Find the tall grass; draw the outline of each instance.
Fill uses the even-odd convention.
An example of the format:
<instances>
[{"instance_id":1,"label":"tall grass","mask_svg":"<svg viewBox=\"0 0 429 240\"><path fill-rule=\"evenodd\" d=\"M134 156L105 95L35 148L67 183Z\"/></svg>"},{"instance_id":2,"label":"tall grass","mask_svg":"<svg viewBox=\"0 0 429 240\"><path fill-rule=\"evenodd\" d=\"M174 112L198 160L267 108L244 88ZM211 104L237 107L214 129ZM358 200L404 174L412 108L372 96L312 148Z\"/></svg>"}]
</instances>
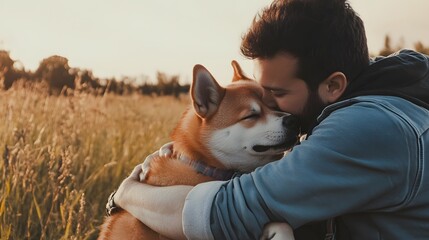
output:
<instances>
[{"instance_id":1,"label":"tall grass","mask_svg":"<svg viewBox=\"0 0 429 240\"><path fill-rule=\"evenodd\" d=\"M108 196L130 172L135 165L143 161L145 157L169 140L169 134L176 122L187 105L187 97L179 101L169 97L153 98L136 95L124 97L107 95L100 97L77 94L73 97L58 97L48 96L23 89L14 89L6 92L0 92L0 151L2 155L0 165L0 239L95 239L104 216L104 207Z\"/></svg>"}]
</instances>

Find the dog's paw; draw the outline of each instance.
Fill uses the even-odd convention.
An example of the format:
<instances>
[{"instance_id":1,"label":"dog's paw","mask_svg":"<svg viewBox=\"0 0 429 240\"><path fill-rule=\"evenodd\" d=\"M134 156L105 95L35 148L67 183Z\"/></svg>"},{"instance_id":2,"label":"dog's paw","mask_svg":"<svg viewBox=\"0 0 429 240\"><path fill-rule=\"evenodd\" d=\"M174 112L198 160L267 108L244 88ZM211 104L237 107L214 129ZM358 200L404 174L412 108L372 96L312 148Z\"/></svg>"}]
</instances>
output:
<instances>
[{"instance_id":1,"label":"dog's paw","mask_svg":"<svg viewBox=\"0 0 429 240\"><path fill-rule=\"evenodd\" d=\"M147 180L150 170L150 168L151 162L154 158L159 156L159 151L157 151L146 157L146 158L142 164L141 165L142 170L140 174L139 173L139 178L140 182L143 182Z\"/></svg>"}]
</instances>

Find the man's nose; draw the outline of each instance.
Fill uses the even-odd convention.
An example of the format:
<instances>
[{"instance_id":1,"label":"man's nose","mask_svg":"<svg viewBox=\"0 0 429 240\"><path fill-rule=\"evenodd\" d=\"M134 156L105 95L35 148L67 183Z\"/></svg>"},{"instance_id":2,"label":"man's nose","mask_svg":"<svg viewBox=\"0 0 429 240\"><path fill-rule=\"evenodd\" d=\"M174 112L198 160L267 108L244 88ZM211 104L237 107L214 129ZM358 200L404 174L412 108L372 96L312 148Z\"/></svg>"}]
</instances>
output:
<instances>
[{"instance_id":1,"label":"man's nose","mask_svg":"<svg viewBox=\"0 0 429 240\"><path fill-rule=\"evenodd\" d=\"M263 95L263 99L262 99L264 103L265 104L270 108L275 109L279 108L278 107L276 102L274 98L270 92L266 90L265 90Z\"/></svg>"}]
</instances>

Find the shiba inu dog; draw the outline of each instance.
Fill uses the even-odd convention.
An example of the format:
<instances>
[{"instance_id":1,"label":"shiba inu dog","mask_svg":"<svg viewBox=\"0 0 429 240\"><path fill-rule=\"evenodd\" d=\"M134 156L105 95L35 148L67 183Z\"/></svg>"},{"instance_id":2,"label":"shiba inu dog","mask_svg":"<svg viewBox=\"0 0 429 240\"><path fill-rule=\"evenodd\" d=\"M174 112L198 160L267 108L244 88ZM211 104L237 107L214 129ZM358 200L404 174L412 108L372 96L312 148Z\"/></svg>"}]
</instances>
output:
<instances>
[{"instance_id":1,"label":"shiba inu dog","mask_svg":"<svg viewBox=\"0 0 429 240\"><path fill-rule=\"evenodd\" d=\"M145 168L141 176L141 180L148 184L160 186L173 185L195 185L199 183L216 180L227 180L232 178L236 172L244 173L249 172L262 165L281 158L287 150L297 143L299 132L299 125L296 118L288 114L274 111L266 106L262 100L264 90L254 81L245 76L237 62L233 61L234 74L232 83L225 87L220 86L210 72L201 65L196 65L193 70L193 80L190 91L192 105L184 114L172 133L173 147L172 154L164 157L158 156L144 164ZM101 228L101 233L99 239L166 239L146 226L126 211L122 210L106 218Z\"/></svg>"}]
</instances>

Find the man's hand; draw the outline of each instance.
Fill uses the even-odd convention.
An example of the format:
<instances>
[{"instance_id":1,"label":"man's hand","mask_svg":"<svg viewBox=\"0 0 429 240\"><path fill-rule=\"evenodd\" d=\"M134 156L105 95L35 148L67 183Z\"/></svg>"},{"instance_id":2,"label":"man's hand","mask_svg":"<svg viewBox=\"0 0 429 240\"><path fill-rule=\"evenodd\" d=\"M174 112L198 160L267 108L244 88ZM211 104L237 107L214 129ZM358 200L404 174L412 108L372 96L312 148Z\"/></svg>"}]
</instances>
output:
<instances>
[{"instance_id":1,"label":"man's hand","mask_svg":"<svg viewBox=\"0 0 429 240\"><path fill-rule=\"evenodd\" d=\"M174 239L185 239L182 226L182 214L183 208L187 194L191 191L192 187L180 185L173 186L159 187L153 186L140 182L140 177L143 171L143 164L138 164L131 173L120 185L114 197L114 202L119 206L124 209L152 229L164 236ZM172 143L164 145L159 151L151 155L156 156L160 154L171 154L172 150ZM150 159L147 164L150 171Z\"/></svg>"},{"instance_id":2,"label":"man's hand","mask_svg":"<svg viewBox=\"0 0 429 240\"><path fill-rule=\"evenodd\" d=\"M173 151L173 142L169 142L169 143L164 144L159 150L147 156L143 163L141 165L142 170L139 175L139 181L144 182L146 179L147 181L148 174L150 170L150 165L152 160L156 157L163 157L172 155Z\"/></svg>"},{"instance_id":3,"label":"man's hand","mask_svg":"<svg viewBox=\"0 0 429 240\"><path fill-rule=\"evenodd\" d=\"M134 168L130 175L125 179L122 182L114 195L113 200L115 204L122 207L123 205L123 197L132 186L136 184L141 184L139 175L141 174L142 170L141 164L140 164L135 167Z\"/></svg>"},{"instance_id":4,"label":"man's hand","mask_svg":"<svg viewBox=\"0 0 429 240\"><path fill-rule=\"evenodd\" d=\"M127 187L130 183L130 182L134 182L136 179L138 182L139 175L141 171L141 168L139 164L138 166L136 166L132 172L129 177L128 177L123 181L118 189L114 191L109 195L108 200L106 204L106 212L107 216L109 216L116 212L116 211L120 209L119 204L118 205L119 200L117 196L119 190L121 194Z\"/></svg>"},{"instance_id":5,"label":"man's hand","mask_svg":"<svg viewBox=\"0 0 429 240\"><path fill-rule=\"evenodd\" d=\"M260 238L260 240L294 240L294 237L292 228L287 223L275 222L271 222L265 226L262 234Z\"/></svg>"}]
</instances>

